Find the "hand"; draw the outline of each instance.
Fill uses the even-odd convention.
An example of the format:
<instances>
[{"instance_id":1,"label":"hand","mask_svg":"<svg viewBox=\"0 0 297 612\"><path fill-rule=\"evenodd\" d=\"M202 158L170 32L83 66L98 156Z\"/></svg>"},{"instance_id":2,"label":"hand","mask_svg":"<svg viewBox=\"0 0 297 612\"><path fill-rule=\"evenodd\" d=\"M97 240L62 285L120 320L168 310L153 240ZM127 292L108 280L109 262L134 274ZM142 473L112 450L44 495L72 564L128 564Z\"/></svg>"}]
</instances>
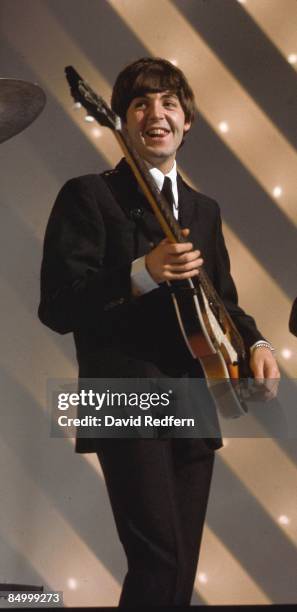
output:
<instances>
[{"instance_id":1,"label":"hand","mask_svg":"<svg viewBox=\"0 0 297 612\"><path fill-rule=\"evenodd\" d=\"M193 250L193 244L189 242L181 243L172 243L166 238L159 243L151 252L146 255L145 260L146 266L148 271L155 282L159 283L172 280L182 280L191 278L199 274L199 267L204 263L199 250ZM189 229L181 230L185 238L189 235Z\"/></svg>"},{"instance_id":2,"label":"hand","mask_svg":"<svg viewBox=\"0 0 297 612\"><path fill-rule=\"evenodd\" d=\"M256 346L252 353L250 361L250 367L253 373L255 379L255 383L264 387L264 399L268 400L277 397L280 375L278 366L272 352L267 348L257 348Z\"/></svg>"}]
</instances>

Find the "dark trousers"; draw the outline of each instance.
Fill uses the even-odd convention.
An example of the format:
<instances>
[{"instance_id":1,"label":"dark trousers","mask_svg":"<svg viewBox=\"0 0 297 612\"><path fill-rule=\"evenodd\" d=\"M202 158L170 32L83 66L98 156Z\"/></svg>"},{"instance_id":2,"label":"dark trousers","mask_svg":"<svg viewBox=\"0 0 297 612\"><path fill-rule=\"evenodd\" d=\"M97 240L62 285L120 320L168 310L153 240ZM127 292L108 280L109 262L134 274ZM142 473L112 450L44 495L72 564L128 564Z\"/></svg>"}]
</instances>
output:
<instances>
[{"instance_id":1,"label":"dark trousers","mask_svg":"<svg viewBox=\"0 0 297 612\"><path fill-rule=\"evenodd\" d=\"M118 533L127 557L128 569L124 582L119 607L153 605L189 605L193 589L214 461L214 451L209 449L203 440L197 439L124 439L120 440L105 440L98 454L104 474Z\"/></svg>"}]
</instances>

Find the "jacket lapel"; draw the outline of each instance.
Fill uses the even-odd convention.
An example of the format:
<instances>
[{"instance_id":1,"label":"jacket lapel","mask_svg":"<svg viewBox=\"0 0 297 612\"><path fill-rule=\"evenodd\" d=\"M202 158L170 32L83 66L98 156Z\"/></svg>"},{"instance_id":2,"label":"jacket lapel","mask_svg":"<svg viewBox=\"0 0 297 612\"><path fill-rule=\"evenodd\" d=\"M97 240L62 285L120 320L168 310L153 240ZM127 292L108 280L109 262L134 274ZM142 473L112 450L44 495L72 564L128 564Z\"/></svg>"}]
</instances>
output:
<instances>
[{"instance_id":1,"label":"jacket lapel","mask_svg":"<svg viewBox=\"0 0 297 612\"><path fill-rule=\"evenodd\" d=\"M125 159L122 159L116 168L115 181L118 194L117 199L129 220L135 223L138 236L137 256L141 252L146 253L151 249L152 243L157 244L164 238L164 233L157 220L153 212L149 203L139 187L131 169ZM192 220L197 206L195 199L195 194L178 173L177 180L179 203L179 222L182 227L191 227Z\"/></svg>"},{"instance_id":2,"label":"jacket lapel","mask_svg":"<svg viewBox=\"0 0 297 612\"><path fill-rule=\"evenodd\" d=\"M134 227L134 258L145 254L151 250L152 246L164 238L164 234L153 212L149 203L138 185L133 173L125 159L122 159L113 172L111 172L108 182L118 203L127 217L129 224Z\"/></svg>"},{"instance_id":3,"label":"jacket lapel","mask_svg":"<svg viewBox=\"0 0 297 612\"><path fill-rule=\"evenodd\" d=\"M195 194L190 188L183 180L178 173L177 182L179 198L179 222L182 228L190 228L194 214L197 209L196 207Z\"/></svg>"}]
</instances>

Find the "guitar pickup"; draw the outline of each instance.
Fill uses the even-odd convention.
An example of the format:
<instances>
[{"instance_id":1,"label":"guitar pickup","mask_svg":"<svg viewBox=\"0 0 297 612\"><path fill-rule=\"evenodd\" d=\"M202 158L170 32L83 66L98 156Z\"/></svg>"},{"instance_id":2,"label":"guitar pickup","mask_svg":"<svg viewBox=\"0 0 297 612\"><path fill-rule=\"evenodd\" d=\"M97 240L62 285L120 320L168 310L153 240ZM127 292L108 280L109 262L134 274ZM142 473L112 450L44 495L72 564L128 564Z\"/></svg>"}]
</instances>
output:
<instances>
[{"instance_id":1,"label":"guitar pickup","mask_svg":"<svg viewBox=\"0 0 297 612\"><path fill-rule=\"evenodd\" d=\"M183 293L187 295L197 295L199 294L199 290L195 287L191 287L188 285L183 285L178 283L182 283L182 281L174 281L174 284L172 281L168 286L170 294L171 293L177 293L181 294Z\"/></svg>"}]
</instances>

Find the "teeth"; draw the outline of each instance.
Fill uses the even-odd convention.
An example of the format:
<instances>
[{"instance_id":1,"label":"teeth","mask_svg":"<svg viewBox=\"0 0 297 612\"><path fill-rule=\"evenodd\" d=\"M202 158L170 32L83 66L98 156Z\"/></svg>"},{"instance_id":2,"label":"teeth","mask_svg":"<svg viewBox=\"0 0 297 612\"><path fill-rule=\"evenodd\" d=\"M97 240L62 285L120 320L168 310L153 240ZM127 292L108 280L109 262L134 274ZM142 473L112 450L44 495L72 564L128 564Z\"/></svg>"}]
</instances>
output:
<instances>
[{"instance_id":1,"label":"teeth","mask_svg":"<svg viewBox=\"0 0 297 612\"><path fill-rule=\"evenodd\" d=\"M147 132L148 135L150 136L154 136L163 135L168 133L168 130L161 128L155 128L148 131Z\"/></svg>"}]
</instances>

